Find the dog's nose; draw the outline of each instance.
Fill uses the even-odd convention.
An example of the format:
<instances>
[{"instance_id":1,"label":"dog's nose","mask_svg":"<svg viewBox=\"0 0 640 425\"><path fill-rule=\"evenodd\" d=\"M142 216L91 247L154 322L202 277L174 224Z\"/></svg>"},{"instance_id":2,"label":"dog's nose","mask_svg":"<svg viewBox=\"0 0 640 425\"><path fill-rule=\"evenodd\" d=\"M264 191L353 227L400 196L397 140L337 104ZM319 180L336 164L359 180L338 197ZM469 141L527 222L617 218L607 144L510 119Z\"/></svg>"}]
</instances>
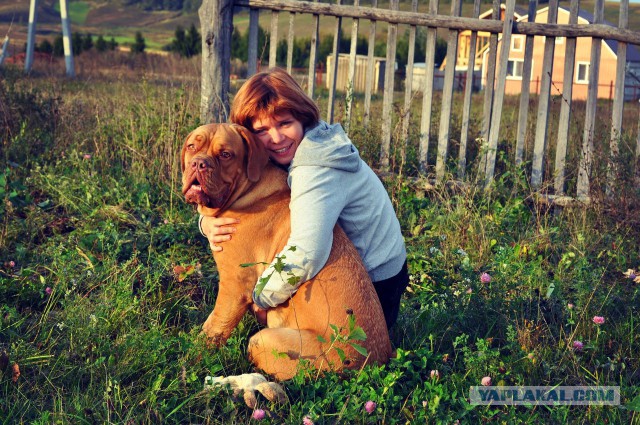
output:
<instances>
[{"instance_id":1,"label":"dog's nose","mask_svg":"<svg viewBox=\"0 0 640 425\"><path fill-rule=\"evenodd\" d=\"M197 170L203 170L207 168L208 167L204 158L195 158L191 161L191 165L192 169Z\"/></svg>"}]
</instances>

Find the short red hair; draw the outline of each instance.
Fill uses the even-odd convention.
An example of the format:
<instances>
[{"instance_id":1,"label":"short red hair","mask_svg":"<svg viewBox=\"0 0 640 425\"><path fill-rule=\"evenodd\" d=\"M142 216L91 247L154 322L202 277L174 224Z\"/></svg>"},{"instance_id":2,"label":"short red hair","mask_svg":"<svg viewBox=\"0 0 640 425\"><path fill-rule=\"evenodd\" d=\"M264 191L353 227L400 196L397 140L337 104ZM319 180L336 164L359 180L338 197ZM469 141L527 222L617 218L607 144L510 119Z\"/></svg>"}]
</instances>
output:
<instances>
[{"instance_id":1,"label":"short red hair","mask_svg":"<svg viewBox=\"0 0 640 425\"><path fill-rule=\"evenodd\" d=\"M268 117L283 113L289 113L302 124L305 130L314 127L319 121L319 110L316 104L306 94L297 82L285 71L279 68L272 68L266 71L255 74L242 85L235 97L231 106L230 117L231 122L253 130L253 122L257 119Z\"/></svg>"}]
</instances>

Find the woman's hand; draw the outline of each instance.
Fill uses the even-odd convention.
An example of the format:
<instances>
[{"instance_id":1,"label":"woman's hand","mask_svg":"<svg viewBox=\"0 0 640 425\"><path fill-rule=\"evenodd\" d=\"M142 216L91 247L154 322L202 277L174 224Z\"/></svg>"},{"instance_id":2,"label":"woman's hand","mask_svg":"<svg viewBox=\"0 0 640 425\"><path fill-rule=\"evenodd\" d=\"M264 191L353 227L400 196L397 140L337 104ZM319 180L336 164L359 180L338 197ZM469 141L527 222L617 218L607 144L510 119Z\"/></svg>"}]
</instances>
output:
<instances>
[{"instance_id":1,"label":"woman's hand","mask_svg":"<svg viewBox=\"0 0 640 425\"><path fill-rule=\"evenodd\" d=\"M238 219L227 217L205 217L202 219L201 226L202 232L205 234L209 241L211 250L214 252L218 252L223 250L223 248L217 244L227 241L231 239L231 234L237 230L233 225L239 223Z\"/></svg>"}]
</instances>

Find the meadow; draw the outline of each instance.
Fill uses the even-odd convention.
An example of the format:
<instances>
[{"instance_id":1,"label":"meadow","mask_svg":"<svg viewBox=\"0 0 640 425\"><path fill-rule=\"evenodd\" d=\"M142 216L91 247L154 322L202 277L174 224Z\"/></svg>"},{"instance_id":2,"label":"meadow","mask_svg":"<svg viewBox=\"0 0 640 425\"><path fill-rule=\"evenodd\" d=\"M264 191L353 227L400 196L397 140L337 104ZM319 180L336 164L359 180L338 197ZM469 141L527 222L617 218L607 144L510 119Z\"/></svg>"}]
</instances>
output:
<instances>
[{"instance_id":1,"label":"meadow","mask_svg":"<svg viewBox=\"0 0 640 425\"><path fill-rule=\"evenodd\" d=\"M199 125L198 60L121 58L106 71L88 54L78 57L79 77L70 81L49 68L37 69L27 78L16 68L0 69L0 199L0 422L9 424L178 423L368 424L474 423L640 423L640 333L638 327L640 256L640 197L630 178L617 180L615 200L609 200L595 187L593 203L575 208L555 208L533 202L524 170L510 165L507 157L500 162L500 175L488 191L471 186L454 191L444 187L425 193L416 191L409 178L415 169L415 147L406 148L407 159L392 162L396 174L384 180L398 214L407 243L411 283L402 301L398 325L391 330L396 356L387 364L344 373L318 375L304 366L293 380L282 383L290 403L274 404L259 395L257 408L266 413L261 420L227 389L203 390L204 378L254 372L245 354L248 337L260 328L254 318L246 316L224 348L209 349L198 333L216 301L217 273L208 245L197 229L196 214L180 194L179 148L189 131ZM620 386L620 406L485 406L469 404L469 388L489 380L495 385L576 386ZM355 125L353 138L366 160L376 167L376 128L365 130ZM628 159L633 147L633 134L623 139L621 170L632 176L637 165ZM500 146L516 144L508 135ZM459 129L458 110L451 123Z\"/></svg>"}]
</instances>

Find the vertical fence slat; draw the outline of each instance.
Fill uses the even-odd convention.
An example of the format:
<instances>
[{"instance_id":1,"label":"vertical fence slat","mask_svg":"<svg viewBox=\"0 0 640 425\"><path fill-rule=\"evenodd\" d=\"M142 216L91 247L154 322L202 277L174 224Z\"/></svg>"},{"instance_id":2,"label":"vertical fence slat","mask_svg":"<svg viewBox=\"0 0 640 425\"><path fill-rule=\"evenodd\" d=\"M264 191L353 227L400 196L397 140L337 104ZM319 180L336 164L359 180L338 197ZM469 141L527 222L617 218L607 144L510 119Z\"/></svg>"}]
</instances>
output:
<instances>
[{"instance_id":1,"label":"vertical fence slat","mask_svg":"<svg viewBox=\"0 0 640 425\"><path fill-rule=\"evenodd\" d=\"M495 86L495 78L497 54L498 34L492 33L489 38L489 50L487 60L487 70L484 91L485 89L484 102L484 113L482 127L482 138L486 141L488 141L492 112L491 107L493 103L493 99ZM500 0L493 0L492 19L495 20L501 20L501 13Z\"/></svg>"},{"instance_id":2,"label":"vertical fence slat","mask_svg":"<svg viewBox=\"0 0 640 425\"><path fill-rule=\"evenodd\" d=\"M612 187L617 174L617 165L619 150L618 144L622 133L623 106L625 94L625 70L627 55L627 43L622 42L618 42L615 88L612 115L612 120L608 169L606 192L610 197L612 191ZM629 0L620 0L619 28L624 29L628 29L628 14Z\"/></svg>"},{"instance_id":3,"label":"vertical fence slat","mask_svg":"<svg viewBox=\"0 0 640 425\"><path fill-rule=\"evenodd\" d=\"M413 97L413 73L415 54L415 47L416 31L417 29L415 25L411 25L409 29L409 41L405 80L405 91L404 106L402 120L402 134L401 138L403 157L404 160L405 148L408 142L408 133L411 116L411 105ZM412 12L417 12L417 0L412 0Z\"/></svg>"},{"instance_id":4,"label":"vertical fence slat","mask_svg":"<svg viewBox=\"0 0 640 425\"><path fill-rule=\"evenodd\" d=\"M483 172L486 176L486 164L488 143L490 126L492 118L492 107L495 88L496 66L498 38L498 34L492 34L489 37L489 45L486 66L483 105L483 117L481 133L482 147L483 151L479 163L479 177ZM501 20L501 15L500 0L493 0L492 17L493 20Z\"/></svg>"},{"instance_id":5,"label":"vertical fence slat","mask_svg":"<svg viewBox=\"0 0 640 425\"><path fill-rule=\"evenodd\" d=\"M337 73L339 61L339 45L341 37L341 27L342 17L336 17L333 45L333 61L331 65L331 70L327 69L328 73L327 76L329 83L329 93L327 109L327 123L333 123L334 107L334 103L337 80ZM341 0L337 0L336 4L341 4Z\"/></svg>"},{"instance_id":6,"label":"vertical fence slat","mask_svg":"<svg viewBox=\"0 0 640 425\"><path fill-rule=\"evenodd\" d=\"M279 12L273 9L271 16L270 43L269 64L269 68L277 67L277 56L278 34L278 30Z\"/></svg>"},{"instance_id":7,"label":"vertical fence slat","mask_svg":"<svg viewBox=\"0 0 640 425\"><path fill-rule=\"evenodd\" d=\"M352 25L351 40L349 60L348 81L345 106L346 110L346 114L344 122L345 130L348 135L350 127L352 110L353 98L355 91L355 81L356 59L357 39L358 35L359 19L354 18ZM359 0L354 0L354 7L359 7Z\"/></svg>"},{"instance_id":8,"label":"vertical fence slat","mask_svg":"<svg viewBox=\"0 0 640 425\"><path fill-rule=\"evenodd\" d=\"M636 143L635 158L634 157L635 163L635 173L636 187L640 187L640 108L639 113L637 129Z\"/></svg>"},{"instance_id":9,"label":"vertical fence slat","mask_svg":"<svg viewBox=\"0 0 640 425\"><path fill-rule=\"evenodd\" d=\"M380 168L384 171L388 171L389 167L389 157L390 145L392 134L391 128L392 124L392 112L394 89L394 80L397 34L398 24L388 24L387 50L385 72L382 118L382 138L380 160ZM390 0L390 6L391 10L398 10L398 0Z\"/></svg>"},{"instance_id":10,"label":"vertical fence slat","mask_svg":"<svg viewBox=\"0 0 640 425\"><path fill-rule=\"evenodd\" d=\"M515 0L508 0L506 7L503 27L501 48L496 91L494 95L492 118L490 128L488 148L487 155L488 155L485 179L485 185L487 185L493 180L494 176L495 166L501 119L505 90L507 68L511 44L511 38L515 9Z\"/></svg>"},{"instance_id":11,"label":"vertical fence slat","mask_svg":"<svg viewBox=\"0 0 640 425\"><path fill-rule=\"evenodd\" d=\"M368 128L370 118L371 100L374 78L374 55L375 45L376 27L377 21L373 20L370 23L370 30L368 42L367 64L365 88L364 109L364 113L363 124L365 128ZM372 7L377 9L377 0L372 0Z\"/></svg>"},{"instance_id":12,"label":"vertical fence slat","mask_svg":"<svg viewBox=\"0 0 640 425\"><path fill-rule=\"evenodd\" d=\"M559 118L557 139L556 146L554 189L556 195L564 195L566 154L568 145L570 125L575 59L577 40L575 37L566 37L566 43L562 100ZM579 4L580 0L571 0L569 24L573 24L577 23L579 10Z\"/></svg>"},{"instance_id":13,"label":"vertical fence slat","mask_svg":"<svg viewBox=\"0 0 640 425\"><path fill-rule=\"evenodd\" d=\"M583 200L589 199L590 193L590 182L591 164L593 152L593 143L597 103L598 84L602 39L594 37L592 39L590 64L589 69L589 81L584 128L582 149L578 174L577 193L577 198ZM604 18L604 0L595 0L594 24L599 24L603 22Z\"/></svg>"},{"instance_id":14,"label":"vertical fence slat","mask_svg":"<svg viewBox=\"0 0 640 425\"><path fill-rule=\"evenodd\" d=\"M524 159L524 149L528 123L531 79L533 58L534 36L527 35L525 41L525 48L519 109L517 130L515 164L520 165ZM534 22L536 17L536 12L538 0L530 0L528 10L528 22Z\"/></svg>"},{"instance_id":15,"label":"vertical fence slat","mask_svg":"<svg viewBox=\"0 0 640 425\"><path fill-rule=\"evenodd\" d=\"M467 154L467 149L469 133L471 110L471 100L473 88L476 55L477 35L477 31L473 31L470 38L468 66L466 75L463 108L458 165L458 179L463 180L466 174ZM474 0L473 19L478 19L480 11L481 0Z\"/></svg>"},{"instance_id":16,"label":"vertical fence slat","mask_svg":"<svg viewBox=\"0 0 640 425\"><path fill-rule=\"evenodd\" d=\"M440 182L444 179L449 140L451 118L453 98L453 86L455 74L455 67L456 63L459 31L450 29L448 36L445 73L443 85L442 102L439 127L438 146L436 156L436 180ZM451 17L460 17L462 0L452 0L451 5Z\"/></svg>"},{"instance_id":17,"label":"vertical fence slat","mask_svg":"<svg viewBox=\"0 0 640 425\"><path fill-rule=\"evenodd\" d=\"M247 77L250 77L256 73L258 69L258 41L259 13L259 9L253 8L249 12L249 21L248 44L247 73Z\"/></svg>"},{"instance_id":18,"label":"vertical fence slat","mask_svg":"<svg viewBox=\"0 0 640 425\"><path fill-rule=\"evenodd\" d=\"M545 40L543 62L542 68L544 71L541 77L540 89L538 107L536 118L536 127L531 177L531 184L535 189L540 188L543 180L544 161L547 142L548 116L550 105L550 92L552 80L555 45L555 37L546 36ZM550 0L548 11L548 23L553 24L557 22L558 0Z\"/></svg>"},{"instance_id":19,"label":"vertical fence slat","mask_svg":"<svg viewBox=\"0 0 640 425\"><path fill-rule=\"evenodd\" d=\"M309 59L308 80L307 93L312 99L314 95L316 75L317 47L318 43L319 29L319 14L313 14L312 26L312 30L310 44L310 55ZM316 2L318 0L313 0Z\"/></svg>"},{"instance_id":20,"label":"vertical fence slat","mask_svg":"<svg viewBox=\"0 0 640 425\"><path fill-rule=\"evenodd\" d=\"M289 28L287 42L287 71L290 75L292 71L293 52L294 48L294 29L295 13L291 12L289 15Z\"/></svg>"},{"instance_id":21,"label":"vertical fence slat","mask_svg":"<svg viewBox=\"0 0 640 425\"><path fill-rule=\"evenodd\" d=\"M428 151L430 136L433 93L435 58L435 50L437 35L437 29L434 27L427 27L427 34L425 50L425 78L423 90L423 99L421 117L419 156L419 169L421 173L426 173L428 168ZM438 0L429 0L429 15L437 15L438 11Z\"/></svg>"}]
</instances>

